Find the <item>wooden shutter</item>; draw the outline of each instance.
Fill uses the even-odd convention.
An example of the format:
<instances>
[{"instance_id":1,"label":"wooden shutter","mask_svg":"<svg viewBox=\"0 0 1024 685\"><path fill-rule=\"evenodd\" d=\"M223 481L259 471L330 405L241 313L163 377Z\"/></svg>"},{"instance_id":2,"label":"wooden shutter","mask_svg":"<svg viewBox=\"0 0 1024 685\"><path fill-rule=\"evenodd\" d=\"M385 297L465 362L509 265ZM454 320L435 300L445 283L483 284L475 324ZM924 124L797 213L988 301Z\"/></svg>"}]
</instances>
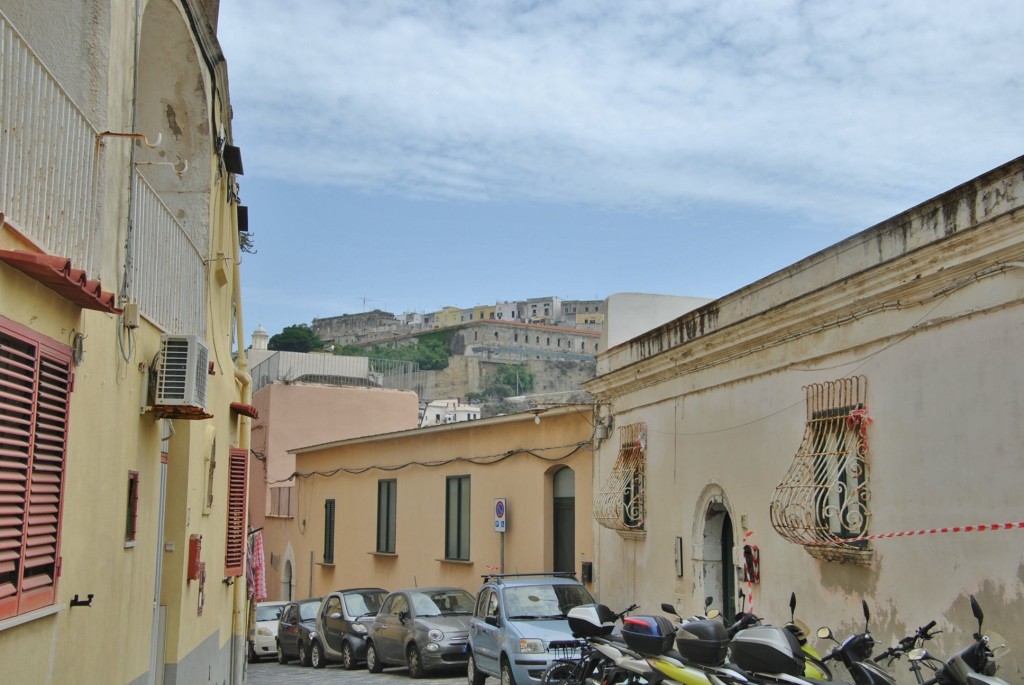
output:
<instances>
[{"instance_id":1,"label":"wooden shutter","mask_svg":"<svg viewBox=\"0 0 1024 685\"><path fill-rule=\"evenodd\" d=\"M68 415L72 382L70 349L0 316L0 618L22 614L54 603L59 570L59 544L64 484Z\"/></svg>"},{"instance_id":2,"label":"wooden shutter","mask_svg":"<svg viewBox=\"0 0 1024 685\"><path fill-rule=\"evenodd\" d=\"M244 569L244 556L246 544L246 517L247 471L249 452L243 449L231 448L229 458L229 473L226 550L225 555L225 576L240 576Z\"/></svg>"}]
</instances>

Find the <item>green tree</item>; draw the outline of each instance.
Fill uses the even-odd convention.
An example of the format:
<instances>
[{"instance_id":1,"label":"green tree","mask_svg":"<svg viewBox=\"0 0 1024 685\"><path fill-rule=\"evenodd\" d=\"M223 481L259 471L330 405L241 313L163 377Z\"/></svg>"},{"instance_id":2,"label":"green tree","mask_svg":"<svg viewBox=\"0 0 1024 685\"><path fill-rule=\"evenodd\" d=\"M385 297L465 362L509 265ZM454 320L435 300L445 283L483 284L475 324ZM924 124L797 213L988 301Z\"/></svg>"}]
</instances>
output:
<instances>
[{"instance_id":1,"label":"green tree","mask_svg":"<svg viewBox=\"0 0 1024 685\"><path fill-rule=\"evenodd\" d=\"M323 342L307 324L297 324L285 327L282 332L271 337L268 343L269 350L282 351L307 352L322 350Z\"/></svg>"},{"instance_id":2,"label":"green tree","mask_svg":"<svg viewBox=\"0 0 1024 685\"><path fill-rule=\"evenodd\" d=\"M511 390L511 394L520 395L528 393L533 389L534 377L525 364L508 364L500 367L489 379L488 386L500 386Z\"/></svg>"},{"instance_id":3,"label":"green tree","mask_svg":"<svg viewBox=\"0 0 1024 685\"><path fill-rule=\"evenodd\" d=\"M365 348L354 345L336 346L333 354L351 356L362 356L377 359L415 362L421 370L441 370L447 368L450 354L443 335L427 334L417 338L414 343L394 347L375 345L369 348Z\"/></svg>"}]
</instances>

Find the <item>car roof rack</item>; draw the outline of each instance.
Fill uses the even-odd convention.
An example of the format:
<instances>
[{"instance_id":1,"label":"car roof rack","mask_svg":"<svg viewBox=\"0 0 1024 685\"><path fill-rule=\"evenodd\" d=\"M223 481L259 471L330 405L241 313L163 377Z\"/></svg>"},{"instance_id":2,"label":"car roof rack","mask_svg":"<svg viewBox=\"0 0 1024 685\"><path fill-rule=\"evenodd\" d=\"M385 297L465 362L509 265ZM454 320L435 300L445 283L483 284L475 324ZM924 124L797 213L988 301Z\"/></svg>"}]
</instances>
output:
<instances>
[{"instance_id":1,"label":"car roof rack","mask_svg":"<svg viewBox=\"0 0 1024 685\"><path fill-rule=\"evenodd\" d=\"M551 577L568 578L576 580L576 576L575 572L553 572L520 573L502 574L486 574L482 576L485 582L489 582L493 580L500 580L506 578L531 577Z\"/></svg>"}]
</instances>

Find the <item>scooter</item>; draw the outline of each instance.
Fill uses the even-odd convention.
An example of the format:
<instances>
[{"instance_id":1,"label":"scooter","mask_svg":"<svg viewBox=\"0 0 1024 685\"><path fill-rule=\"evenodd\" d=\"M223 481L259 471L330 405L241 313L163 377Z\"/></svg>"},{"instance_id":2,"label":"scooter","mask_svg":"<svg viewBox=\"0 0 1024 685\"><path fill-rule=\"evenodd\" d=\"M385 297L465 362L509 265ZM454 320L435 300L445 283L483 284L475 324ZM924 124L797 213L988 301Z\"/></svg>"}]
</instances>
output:
<instances>
[{"instance_id":1,"label":"scooter","mask_svg":"<svg viewBox=\"0 0 1024 685\"><path fill-rule=\"evenodd\" d=\"M869 631L870 612L866 601L862 600L862 607L865 620L864 632L851 635L840 643L836 640L829 628L823 627L817 632L818 638L834 640L838 646L822 659L823 662L834 659L841 661L849 672L854 681L855 685L895 685L895 678L889 673L875 664L871 657L875 645L875 641Z\"/></svg>"},{"instance_id":2,"label":"scooter","mask_svg":"<svg viewBox=\"0 0 1024 685\"><path fill-rule=\"evenodd\" d=\"M795 593L791 593L789 605L791 610L791 617L789 622L782 627L790 632L797 640L801 650L804 654L804 671L802 675L808 678L821 681L832 681L832 674L819 653L808 643L807 636L809 628L795 617L796 600ZM731 641L740 631L753 627L762 625L762 619L753 613L744 610L746 595L740 590L741 609L735 616L734 622L726 627L727 636ZM717 618L720 614L715 610L708 610L713 598L709 597L705 601L705 618ZM671 604L663 603L661 606L663 610L680 618L680 626L686 623ZM693 617L687 621L697 620L704 617Z\"/></svg>"},{"instance_id":3,"label":"scooter","mask_svg":"<svg viewBox=\"0 0 1024 685\"><path fill-rule=\"evenodd\" d=\"M1006 681L995 676L997 669L997 659L1010 651L1001 635L994 633L986 635L982 632L984 614L976 598L971 594L970 599L973 614L978 622L978 630L973 635L974 642L944 662L932 656L922 647L909 650L910 667L920 685L1009 685ZM922 671L924 666L935 669L935 675L928 679L923 678Z\"/></svg>"}]
</instances>

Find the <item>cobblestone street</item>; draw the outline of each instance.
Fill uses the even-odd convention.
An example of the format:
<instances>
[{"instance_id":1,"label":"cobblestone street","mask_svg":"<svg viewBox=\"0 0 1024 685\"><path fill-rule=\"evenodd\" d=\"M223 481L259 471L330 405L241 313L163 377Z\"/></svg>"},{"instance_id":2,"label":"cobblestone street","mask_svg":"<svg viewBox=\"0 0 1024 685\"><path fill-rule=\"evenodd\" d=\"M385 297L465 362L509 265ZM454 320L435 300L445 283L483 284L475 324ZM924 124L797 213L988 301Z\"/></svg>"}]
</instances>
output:
<instances>
[{"instance_id":1,"label":"cobblestone street","mask_svg":"<svg viewBox=\"0 0 1024 685\"><path fill-rule=\"evenodd\" d=\"M316 669L300 666L296 663L281 665L274 661L268 660L253 664L247 664L246 685L325 685L329 683L335 685L461 685L466 680L465 667L431 674L419 680L414 680L409 677L408 670L404 668L389 668L378 674L371 674L365 668L348 672L339 665L333 664L323 669ZM498 683L495 679L489 679L490 685Z\"/></svg>"}]
</instances>

